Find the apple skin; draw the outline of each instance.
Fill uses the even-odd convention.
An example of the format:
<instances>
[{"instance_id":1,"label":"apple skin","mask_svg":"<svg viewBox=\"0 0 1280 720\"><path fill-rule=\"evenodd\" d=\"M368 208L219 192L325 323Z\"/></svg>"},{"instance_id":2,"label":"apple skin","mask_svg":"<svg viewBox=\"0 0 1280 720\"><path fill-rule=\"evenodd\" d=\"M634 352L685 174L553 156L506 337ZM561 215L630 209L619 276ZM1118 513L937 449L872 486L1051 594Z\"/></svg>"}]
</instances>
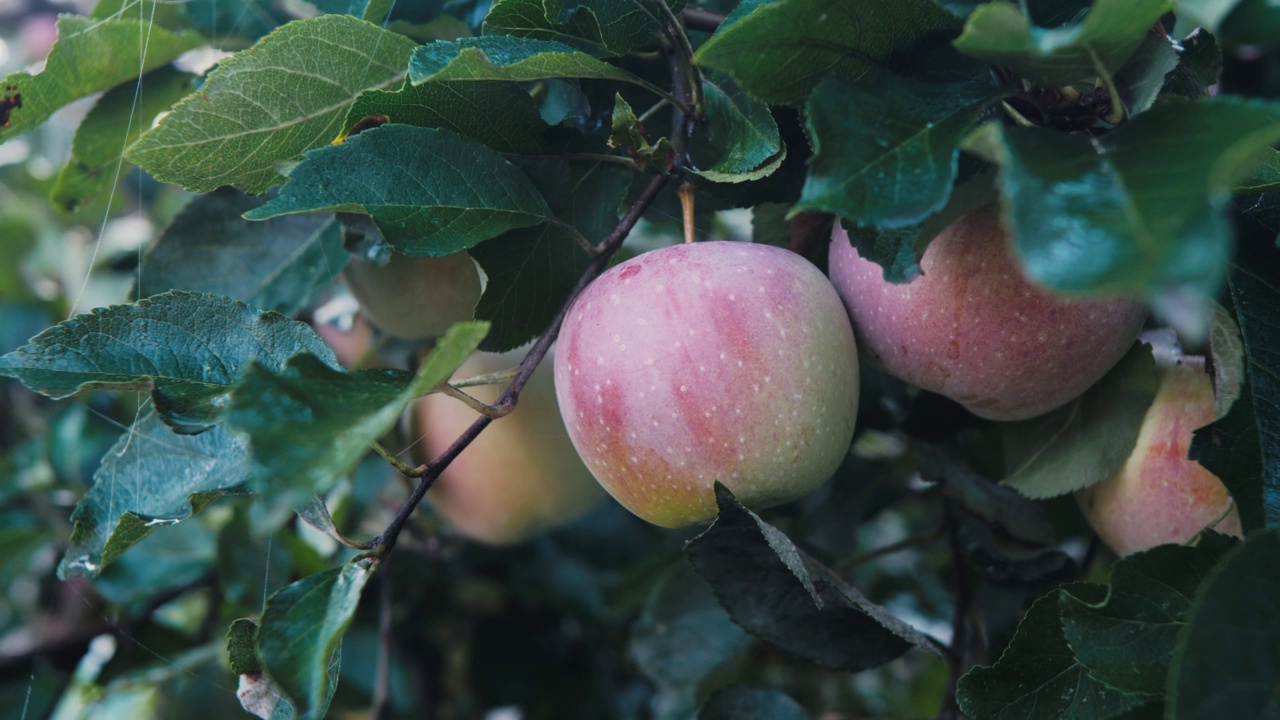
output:
<instances>
[{"instance_id":1,"label":"apple skin","mask_svg":"<svg viewBox=\"0 0 1280 720\"><path fill-rule=\"evenodd\" d=\"M1215 400L1212 382L1205 370L1203 358L1183 357L1179 363L1164 369L1154 401L1144 416L1135 448L1120 470L1104 481L1077 492L1077 498L1084 513L1104 543L1122 556L1167 543L1184 543L1221 517L1214 530L1241 537L1242 531L1238 512L1231 504L1230 494L1219 478L1187 456L1194 430L1215 421Z\"/></svg>"},{"instance_id":2,"label":"apple skin","mask_svg":"<svg viewBox=\"0 0 1280 720\"><path fill-rule=\"evenodd\" d=\"M436 258L394 255L386 266L379 266L353 258L343 270L343 279L365 314L374 325L393 336L408 340L421 340L440 337L453 323L470 320L481 294L480 279L474 262L466 252L460 252Z\"/></svg>"},{"instance_id":3,"label":"apple skin","mask_svg":"<svg viewBox=\"0 0 1280 720\"><path fill-rule=\"evenodd\" d=\"M614 498L645 521L665 527L682 527L715 517L714 481L723 482L745 505L759 508L788 501L806 494L830 478L850 446L857 411L858 369L854 337L840 300L824 276L802 257L781 248L738 242L705 241L653 250L614 267L586 288L573 305L562 327L555 365L555 382L561 410L575 447L597 479Z\"/></svg>"},{"instance_id":4,"label":"apple skin","mask_svg":"<svg viewBox=\"0 0 1280 720\"><path fill-rule=\"evenodd\" d=\"M441 474L427 496L430 503L460 534L490 545L510 545L578 517L607 497L577 455L567 435L557 406L550 365L544 360L520 394L516 408L507 416L496 419ZM479 417L476 412L461 402L438 393L420 399L414 405L411 425L426 453L417 459L424 461L439 455ZM477 353L454 374L458 378L500 371L518 365L522 355ZM465 391L488 404L497 400L501 386L480 386Z\"/></svg>"},{"instance_id":5,"label":"apple skin","mask_svg":"<svg viewBox=\"0 0 1280 720\"><path fill-rule=\"evenodd\" d=\"M850 311L860 347L890 373L920 387L952 398L980 417L1001 421L1026 419L1048 412L1074 399L1103 376L1131 348L1148 313L1144 303L1128 298L1085 300L1052 295L1024 277L999 218L998 205L991 204L970 212L942 231L927 248L921 260L922 275L909 283L896 285L884 280L881 266L861 258L838 223L833 233L829 259L831 279Z\"/></svg>"}]
</instances>

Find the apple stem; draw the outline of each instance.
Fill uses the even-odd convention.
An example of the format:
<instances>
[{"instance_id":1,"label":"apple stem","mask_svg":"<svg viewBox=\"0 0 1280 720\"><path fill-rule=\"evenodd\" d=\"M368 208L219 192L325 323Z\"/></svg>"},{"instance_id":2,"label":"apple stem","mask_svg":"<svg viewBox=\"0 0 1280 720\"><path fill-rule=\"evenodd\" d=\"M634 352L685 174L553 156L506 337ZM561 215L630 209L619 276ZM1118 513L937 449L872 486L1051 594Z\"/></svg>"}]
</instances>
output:
<instances>
[{"instance_id":1,"label":"apple stem","mask_svg":"<svg viewBox=\"0 0 1280 720\"><path fill-rule=\"evenodd\" d=\"M693 185L686 179L681 178L678 188L678 192L682 208L684 236L684 243L689 244L695 243L695 191Z\"/></svg>"},{"instance_id":2,"label":"apple stem","mask_svg":"<svg viewBox=\"0 0 1280 720\"><path fill-rule=\"evenodd\" d=\"M671 179L670 175L654 176L614 229L596 246L597 252L547 329L538 337L516 370L510 383L493 407L508 412L516 406L520 393L555 341L572 304L585 287L607 268L610 260L629 234ZM441 473L493 421L492 417L481 415L444 451L429 463L413 468L376 444L373 448L404 476L419 479L417 485L383 532L369 541L370 554L376 558L384 557L393 550L404 526Z\"/></svg>"}]
</instances>

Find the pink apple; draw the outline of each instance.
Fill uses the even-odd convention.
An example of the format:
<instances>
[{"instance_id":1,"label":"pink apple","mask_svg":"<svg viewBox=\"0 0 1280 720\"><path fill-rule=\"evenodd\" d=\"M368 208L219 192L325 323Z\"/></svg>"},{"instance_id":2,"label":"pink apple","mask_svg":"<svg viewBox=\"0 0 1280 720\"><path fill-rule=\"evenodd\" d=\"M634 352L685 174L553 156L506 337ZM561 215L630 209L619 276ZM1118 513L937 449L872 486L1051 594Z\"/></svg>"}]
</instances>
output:
<instances>
[{"instance_id":1,"label":"pink apple","mask_svg":"<svg viewBox=\"0 0 1280 720\"><path fill-rule=\"evenodd\" d=\"M880 265L861 259L838 224L833 234L829 261L831 278L850 312L860 347L887 371L920 387L946 395L983 418L1005 421L1029 418L1059 407L1082 393L1113 367L1133 344L1148 312L1144 303L1133 299L1071 299L1055 295L1033 284L1023 275L1001 224L997 205L989 205L965 215L934 238L921 259L922 275L909 283L895 285L885 280Z\"/></svg>"},{"instance_id":2,"label":"pink apple","mask_svg":"<svg viewBox=\"0 0 1280 720\"><path fill-rule=\"evenodd\" d=\"M550 365L545 361L522 391L516 409L493 423L447 467L428 494L429 504L462 534L485 543L498 545L514 543L578 517L605 499L605 495L576 454L559 415ZM423 436L424 460L436 457L479 417L474 410L457 400L437 393L418 400L414 408L414 433ZM481 352L467 361L454 376L459 378L505 370L521 362L522 354L495 355ZM482 386L465 389L474 397L490 404L497 399L501 386Z\"/></svg>"},{"instance_id":3,"label":"pink apple","mask_svg":"<svg viewBox=\"0 0 1280 720\"><path fill-rule=\"evenodd\" d=\"M557 396L574 446L605 489L635 514L656 525L677 527L704 521L716 515L713 483L720 480L745 504L759 508L797 498L827 481L847 452L854 427L858 394L858 369L853 334L840 300L825 277L803 258L781 248L737 242L700 242L650 251L610 269L578 297L563 324L555 367Z\"/></svg>"},{"instance_id":4,"label":"pink apple","mask_svg":"<svg viewBox=\"0 0 1280 720\"><path fill-rule=\"evenodd\" d=\"M392 336L410 340L420 340L439 337L454 323L471 319L481 292L479 276L474 262L466 252L460 252L438 258L412 257L396 254L385 267L354 259L343 270L343 278L348 288L372 323Z\"/></svg>"},{"instance_id":5,"label":"pink apple","mask_svg":"<svg viewBox=\"0 0 1280 720\"><path fill-rule=\"evenodd\" d=\"M1241 536L1240 520L1226 488L1215 475L1187 457L1193 431L1215 420L1214 388L1202 358L1183 357L1180 363L1165 369L1156 395L1143 420L1135 448L1120 470L1109 478L1077 493L1077 499L1101 540L1121 556L1166 543L1184 543L1208 525L1226 534Z\"/></svg>"}]
</instances>

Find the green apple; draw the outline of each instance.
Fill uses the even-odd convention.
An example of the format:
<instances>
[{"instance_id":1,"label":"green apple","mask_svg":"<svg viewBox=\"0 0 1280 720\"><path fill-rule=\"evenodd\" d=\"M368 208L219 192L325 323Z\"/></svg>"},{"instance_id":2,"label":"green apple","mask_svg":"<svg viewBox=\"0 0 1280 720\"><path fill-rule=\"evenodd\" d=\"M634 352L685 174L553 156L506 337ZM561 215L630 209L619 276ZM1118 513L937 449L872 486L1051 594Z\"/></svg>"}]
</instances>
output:
<instances>
[{"instance_id":1,"label":"green apple","mask_svg":"<svg viewBox=\"0 0 1280 720\"><path fill-rule=\"evenodd\" d=\"M395 254L384 267L354 258L343 271L344 282L361 307L362 311L374 325L393 336L409 340L421 340L440 337L453 323L470 320L481 293L480 278L474 262L466 252L460 252L437 258L413 257Z\"/></svg>"},{"instance_id":2,"label":"green apple","mask_svg":"<svg viewBox=\"0 0 1280 720\"><path fill-rule=\"evenodd\" d=\"M510 414L496 420L444 470L427 496L430 503L460 534L485 543L497 545L516 543L582 515L606 497L575 452L560 417L548 358L538 369L520 394L518 405ZM460 401L438 393L417 400L411 411L414 431L421 439L419 460L431 459L441 453L478 418L477 412ZM496 372L518 365L521 355L477 353L461 367L455 377L465 377ZM474 397L490 404L497 400L500 386L482 386L465 389Z\"/></svg>"}]
</instances>

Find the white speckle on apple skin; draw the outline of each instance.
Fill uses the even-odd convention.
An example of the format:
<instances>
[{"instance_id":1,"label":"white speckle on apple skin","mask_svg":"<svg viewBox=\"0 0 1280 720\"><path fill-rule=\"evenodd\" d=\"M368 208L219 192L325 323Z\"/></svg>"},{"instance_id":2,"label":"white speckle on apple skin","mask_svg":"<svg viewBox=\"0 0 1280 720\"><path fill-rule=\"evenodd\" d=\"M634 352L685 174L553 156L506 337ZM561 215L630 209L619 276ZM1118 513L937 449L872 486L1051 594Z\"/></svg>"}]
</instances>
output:
<instances>
[{"instance_id":1,"label":"white speckle on apple skin","mask_svg":"<svg viewBox=\"0 0 1280 720\"><path fill-rule=\"evenodd\" d=\"M620 502L642 518L661 526L678 527L704 521L715 515L713 482L724 482L745 505L763 507L800 497L828 480L846 453L853 434L858 395L858 369L854 335L842 303L825 277L802 257L777 247L710 241L669 247L641 255L608 271L584 291L561 331L555 365L557 394L572 441L597 479ZM613 380L601 393L595 387ZM617 297L617 303L594 300ZM806 328L798 335L784 330Z\"/></svg>"},{"instance_id":2,"label":"white speckle on apple skin","mask_svg":"<svg viewBox=\"0 0 1280 720\"><path fill-rule=\"evenodd\" d=\"M1009 241L1000 224L998 206L989 204L960 218L931 242L921 260L922 275L909 283L896 285L884 280L881 266L861 258L838 223L833 233L829 259L831 277L852 318L860 347L887 371L918 386L948 396L983 418L1002 421L1020 420L1043 414L1076 398L1114 366L1133 345L1147 315L1146 305L1137 299L1066 299L1034 285L1022 275Z\"/></svg>"}]
</instances>

